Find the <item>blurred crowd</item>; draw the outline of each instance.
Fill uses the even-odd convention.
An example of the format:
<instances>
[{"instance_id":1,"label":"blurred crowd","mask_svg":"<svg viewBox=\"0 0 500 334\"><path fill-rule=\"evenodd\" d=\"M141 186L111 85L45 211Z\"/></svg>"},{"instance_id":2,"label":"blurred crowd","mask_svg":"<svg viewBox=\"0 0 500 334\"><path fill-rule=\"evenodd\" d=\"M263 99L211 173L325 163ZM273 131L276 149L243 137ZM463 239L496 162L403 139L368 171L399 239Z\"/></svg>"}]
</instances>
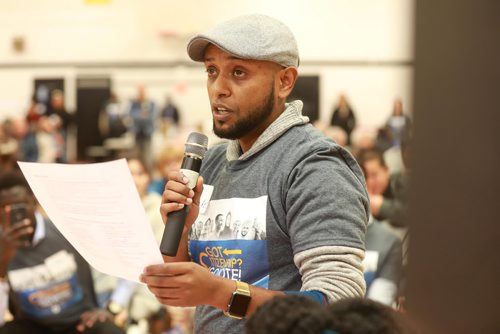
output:
<instances>
[{"instance_id":1,"label":"blurred crowd","mask_svg":"<svg viewBox=\"0 0 500 334\"><path fill-rule=\"evenodd\" d=\"M411 117L404 111L401 99L395 99L384 123L374 128L366 128L358 125L355 112L344 94L339 96L338 103L334 106L329 124L316 123L317 127L339 144L350 150L363 171L370 201L370 217L365 240L366 252L364 262L364 274L367 287L366 297L398 309L404 310L406 297L406 268L408 264L409 230L406 217L408 206L407 200L410 175L412 124Z\"/></svg>"},{"instance_id":2,"label":"blurred crowd","mask_svg":"<svg viewBox=\"0 0 500 334\"><path fill-rule=\"evenodd\" d=\"M0 127L0 172L4 173L18 170L17 161L39 162L84 163L120 158L126 158L154 234L159 243L163 230L163 224L158 210L169 170L179 168L183 157L183 141L187 136L187 130L202 131L198 129L186 129L181 125L182 113L176 106L171 97L167 97L162 107L148 98L145 87L141 86L137 88L137 96L130 101L122 101L114 92L100 110L97 125L103 143L99 150L89 147L86 156L77 158L74 152L76 121L74 114L66 110L63 91L53 90L48 104L39 103L34 96L24 116L4 120ZM381 319L387 322L394 321L391 311L404 310L405 292L405 271L408 255L408 229L406 221L407 202L406 197L410 170L408 161L411 157L411 119L405 111L401 100L396 99L388 113L386 121L374 130L359 126L356 114L345 95L341 95L331 114L331 120L327 125L316 121L314 125L339 144L349 149L360 165L364 173L371 206L371 214L366 237L365 278L367 286L366 296L373 304L358 304L363 302L353 301L356 311L363 308L382 311ZM144 286L114 278L92 270L93 285L97 298L98 306L111 312L115 323L129 333L191 333L193 309L168 307L159 304ZM308 302L291 299L287 303L299 302L310 321L323 324L323 328L333 328L323 333L356 333L342 328L340 310L320 310L304 307ZM248 327L249 333L292 333L293 331L263 328L268 323L275 325L279 317L263 320L263 311L255 314ZM275 300L267 304L266 314L270 317L274 314L270 307L286 308L284 302ZM316 316L325 315L321 321L311 316L311 310L317 310ZM337 321L337 325L327 326L325 321L330 323Z\"/></svg>"}]
</instances>

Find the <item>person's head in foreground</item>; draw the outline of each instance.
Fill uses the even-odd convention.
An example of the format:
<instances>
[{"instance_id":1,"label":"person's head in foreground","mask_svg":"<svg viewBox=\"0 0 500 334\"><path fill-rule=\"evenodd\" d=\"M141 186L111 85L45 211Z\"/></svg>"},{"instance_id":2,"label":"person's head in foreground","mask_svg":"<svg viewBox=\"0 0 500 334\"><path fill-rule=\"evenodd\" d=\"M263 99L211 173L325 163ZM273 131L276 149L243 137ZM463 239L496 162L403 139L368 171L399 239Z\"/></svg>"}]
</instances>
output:
<instances>
[{"instance_id":1,"label":"person's head in foreground","mask_svg":"<svg viewBox=\"0 0 500 334\"><path fill-rule=\"evenodd\" d=\"M327 309L322 305L308 297L297 295L288 295L284 296L275 297L259 307L246 324L246 334L322 334L323 330L328 328L329 315Z\"/></svg>"},{"instance_id":2,"label":"person's head in foreground","mask_svg":"<svg viewBox=\"0 0 500 334\"><path fill-rule=\"evenodd\" d=\"M389 306L383 304L366 298L352 298L339 301L328 306L330 321L330 330L325 333L332 334L415 334L417 333L407 318L405 314L397 311Z\"/></svg>"},{"instance_id":3,"label":"person's head in foreground","mask_svg":"<svg viewBox=\"0 0 500 334\"><path fill-rule=\"evenodd\" d=\"M400 313L388 306L365 298L350 298L338 301L330 305L325 306L305 296L293 295L289 295L282 297L275 297L261 306L246 323L246 334L288 334L292 333L303 334L412 334L417 333L404 314Z\"/></svg>"}]
</instances>

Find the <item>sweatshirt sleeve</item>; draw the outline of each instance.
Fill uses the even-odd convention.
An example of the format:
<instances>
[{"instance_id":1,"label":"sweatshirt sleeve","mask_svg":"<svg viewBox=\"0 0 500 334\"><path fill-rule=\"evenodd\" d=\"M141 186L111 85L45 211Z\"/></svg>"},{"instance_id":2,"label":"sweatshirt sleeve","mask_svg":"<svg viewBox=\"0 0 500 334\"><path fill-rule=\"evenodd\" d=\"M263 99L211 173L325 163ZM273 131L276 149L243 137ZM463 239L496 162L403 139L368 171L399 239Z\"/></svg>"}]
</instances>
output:
<instances>
[{"instance_id":1,"label":"sweatshirt sleeve","mask_svg":"<svg viewBox=\"0 0 500 334\"><path fill-rule=\"evenodd\" d=\"M364 251L356 248L339 246L326 246L311 249L295 254L294 261L302 277L302 291L316 290L322 292L327 298L329 303L345 298L356 297L363 297L366 289L363 273L362 261L364 257Z\"/></svg>"}]
</instances>

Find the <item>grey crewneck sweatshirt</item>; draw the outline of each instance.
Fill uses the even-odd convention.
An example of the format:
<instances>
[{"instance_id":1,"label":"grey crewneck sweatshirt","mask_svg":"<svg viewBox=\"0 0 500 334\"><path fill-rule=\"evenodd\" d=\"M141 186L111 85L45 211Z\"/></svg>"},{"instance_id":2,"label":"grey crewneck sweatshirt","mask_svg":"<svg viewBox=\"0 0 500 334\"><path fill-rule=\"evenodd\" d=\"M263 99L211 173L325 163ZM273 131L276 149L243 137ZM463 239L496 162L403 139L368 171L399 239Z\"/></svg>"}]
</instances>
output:
<instances>
[{"instance_id":1,"label":"grey crewneck sweatshirt","mask_svg":"<svg viewBox=\"0 0 500 334\"><path fill-rule=\"evenodd\" d=\"M296 101L286 104L286 109L261 135L247 152L242 153L238 141L214 146L207 153L200 172L206 184L214 187L207 213L199 215L198 220L205 222L222 213L231 212L232 220L239 230L246 220L253 222L253 229L258 231L252 240L241 240L241 233L229 241L209 237L190 241L190 252L194 261L206 267L212 272L228 278L242 280L254 285L280 291L295 290L316 290L324 293L329 302L348 297L363 296L365 291L362 263L364 256L364 241L369 210L364 178L359 167L349 152L334 143L309 124L307 118L301 115L302 102ZM197 307L196 318L196 333L241 333L243 324L223 315L221 311L208 306ZM229 268L221 268L220 263L237 263ZM221 250L220 257L210 253L217 249ZM231 256L235 250L240 255Z\"/></svg>"}]
</instances>

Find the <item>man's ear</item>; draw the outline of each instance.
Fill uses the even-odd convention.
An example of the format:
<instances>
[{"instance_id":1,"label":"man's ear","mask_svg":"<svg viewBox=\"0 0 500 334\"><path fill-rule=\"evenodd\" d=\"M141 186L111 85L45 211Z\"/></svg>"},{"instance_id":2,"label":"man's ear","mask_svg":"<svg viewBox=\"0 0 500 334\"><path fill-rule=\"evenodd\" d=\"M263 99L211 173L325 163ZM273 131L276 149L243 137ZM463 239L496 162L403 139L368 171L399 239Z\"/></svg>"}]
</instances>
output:
<instances>
[{"instance_id":1,"label":"man's ear","mask_svg":"<svg viewBox=\"0 0 500 334\"><path fill-rule=\"evenodd\" d=\"M278 94L279 98L284 99L286 99L293 89L297 79L298 75L298 73L297 68L293 67L288 67L281 70L280 69L279 78L279 85Z\"/></svg>"}]
</instances>

